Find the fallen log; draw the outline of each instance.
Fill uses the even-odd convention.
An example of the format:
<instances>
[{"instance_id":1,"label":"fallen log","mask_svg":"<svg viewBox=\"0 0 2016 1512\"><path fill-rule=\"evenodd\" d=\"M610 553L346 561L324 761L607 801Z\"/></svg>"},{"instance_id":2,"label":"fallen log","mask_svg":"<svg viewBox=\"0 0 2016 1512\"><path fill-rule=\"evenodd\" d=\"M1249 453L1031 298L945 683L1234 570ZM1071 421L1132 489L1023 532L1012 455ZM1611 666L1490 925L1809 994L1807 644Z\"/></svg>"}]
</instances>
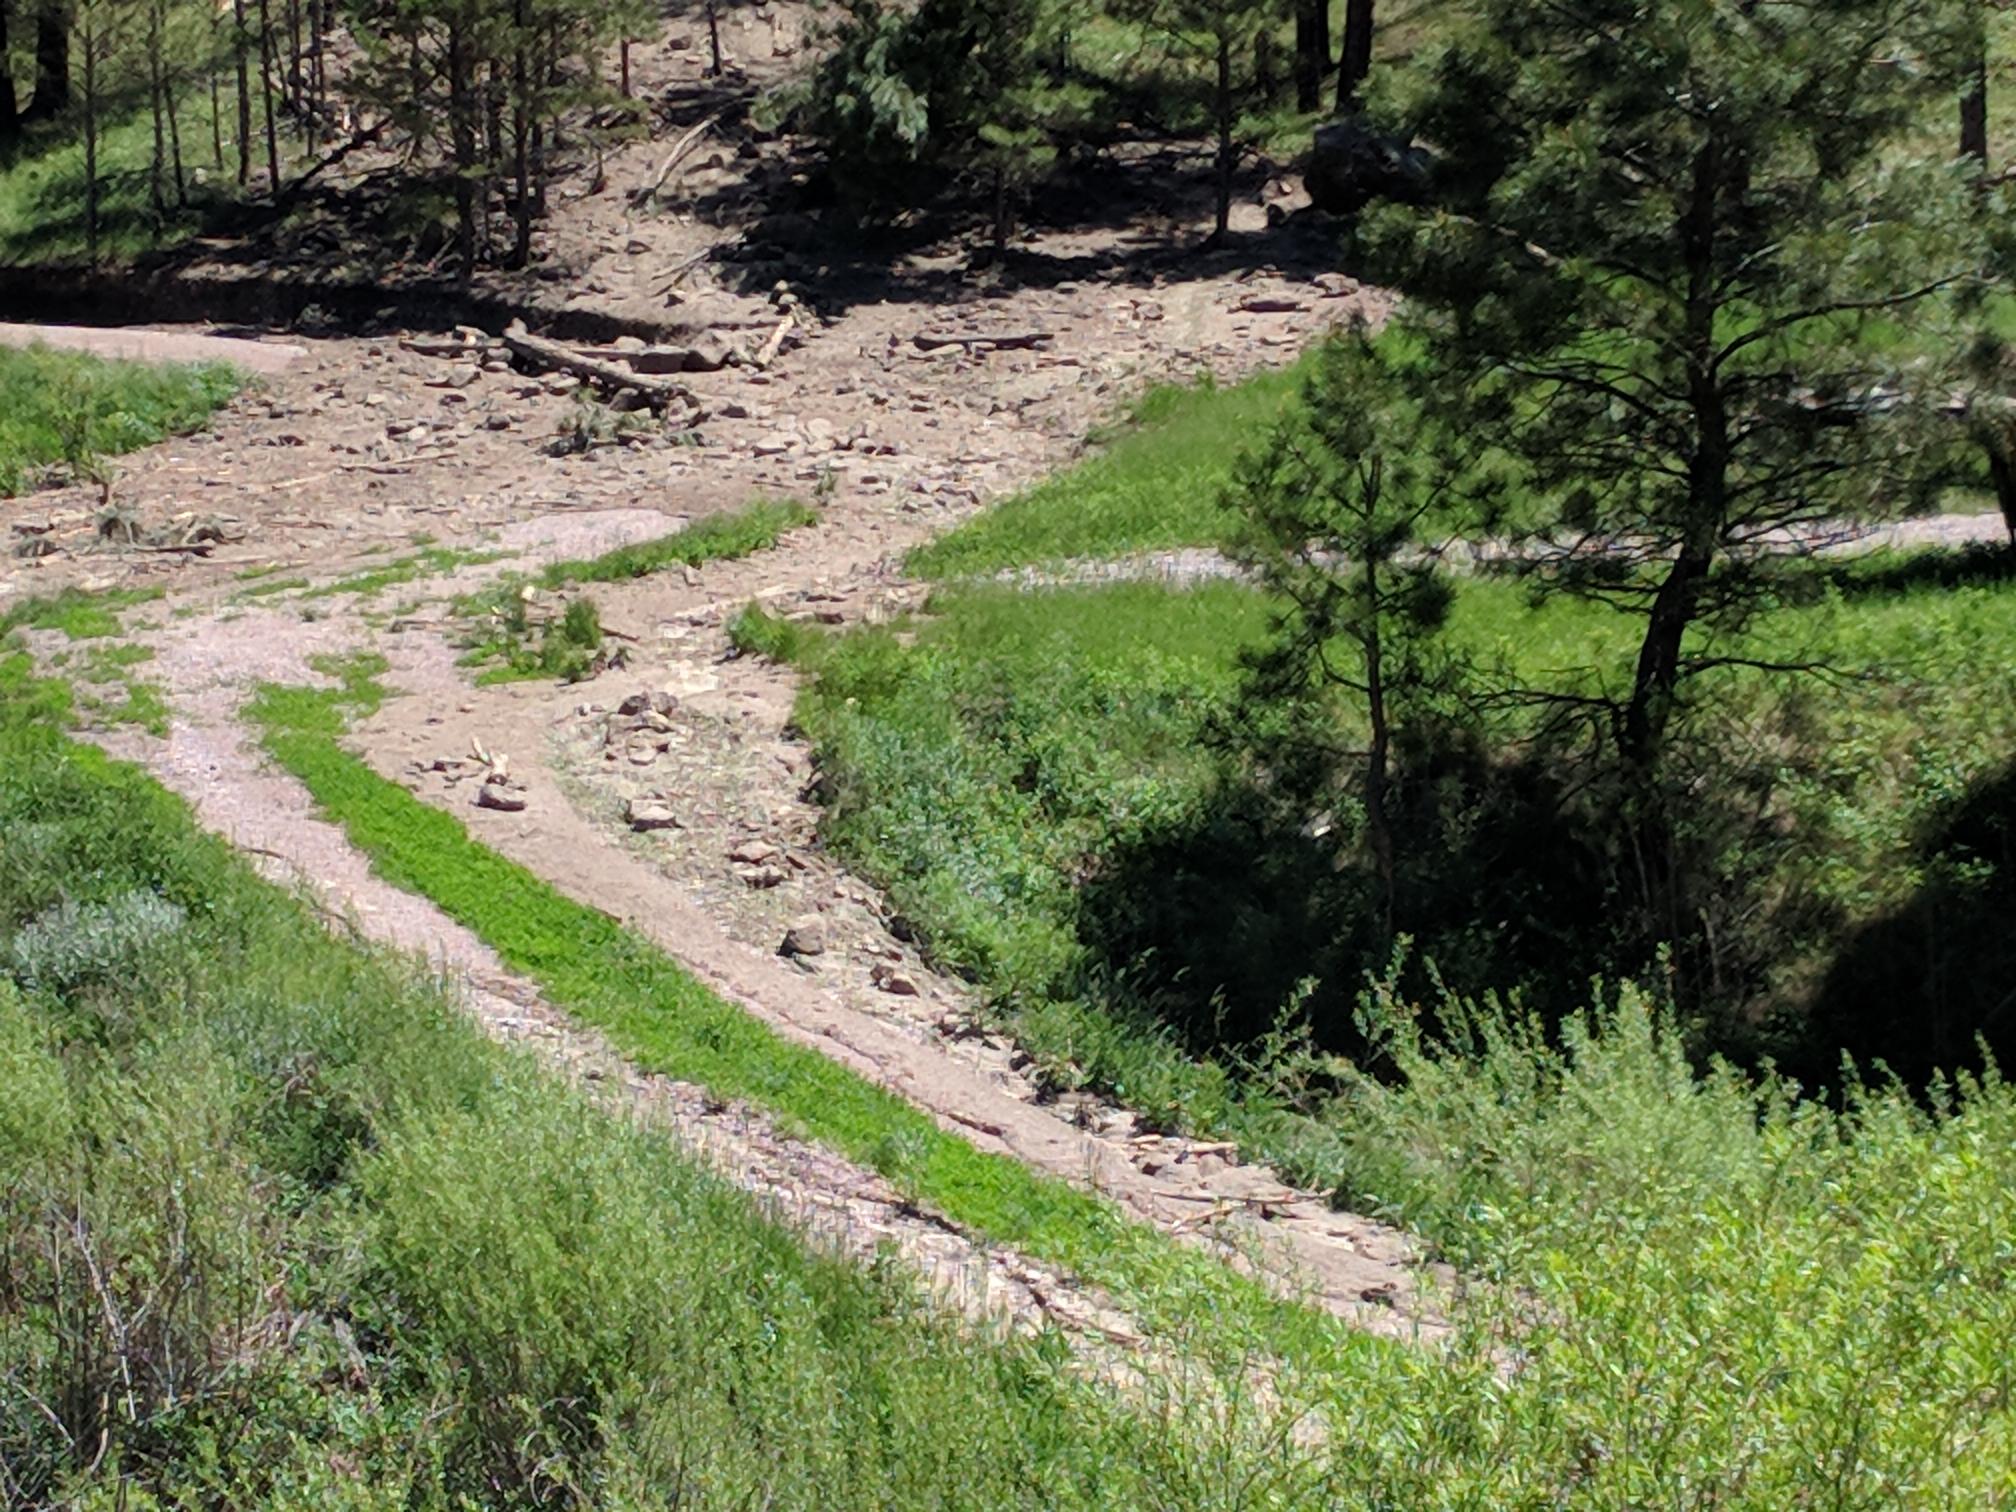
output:
<instances>
[{"instance_id":1,"label":"fallen log","mask_svg":"<svg viewBox=\"0 0 2016 1512\"><path fill-rule=\"evenodd\" d=\"M954 346L962 346L970 349L985 348L995 350L1032 349L1054 341L1054 333L1047 331L968 333L946 333L918 332L912 339L915 346L924 351L931 351Z\"/></svg>"},{"instance_id":2,"label":"fallen log","mask_svg":"<svg viewBox=\"0 0 2016 1512\"><path fill-rule=\"evenodd\" d=\"M521 321L514 321L503 334L502 341L514 356L538 369L569 373L609 389L630 389L647 398L656 408L677 403L699 410L699 400L689 388L661 376L641 374L621 363L584 354L552 341L530 335Z\"/></svg>"},{"instance_id":3,"label":"fallen log","mask_svg":"<svg viewBox=\"0 0 2016 1512\"><path fill-rule=\"evenodd\" d=\"M648 205L660 191L672 172L720 116L716 113L704 118L680 137L668 154L650 185L633 195L633 204Z\"/></svg>"},{"instance_id":4,"label":"fallen log","mask_svg":"<svg viewBox=\"0 0 2016 1512\"><path fill-rule=\"evenodd\" d=\"M483 359L501 350L501 344L485 336L481 341L466 340L458 338L402 338L399 344L403 350L430 357Z\"/></svg>"}]
</instances>

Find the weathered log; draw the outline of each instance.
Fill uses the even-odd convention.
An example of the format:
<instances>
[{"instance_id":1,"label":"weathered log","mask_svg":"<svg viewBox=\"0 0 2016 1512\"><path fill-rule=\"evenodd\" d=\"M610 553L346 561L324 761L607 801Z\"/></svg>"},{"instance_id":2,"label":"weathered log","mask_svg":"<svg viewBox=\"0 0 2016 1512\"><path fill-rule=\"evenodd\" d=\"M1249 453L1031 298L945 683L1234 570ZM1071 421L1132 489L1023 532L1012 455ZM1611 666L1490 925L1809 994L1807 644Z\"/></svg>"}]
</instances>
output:
<instances>
[{"instance_id":1,"label":"weathered log","mask_svg":"<svg viewBox=\"0 0 2016 1512\"><path fill-rule=\"evenodd\" d=\"M1054 333L1047 331L1028 332L952 333L920 332L913 336L913 342L920 350L931 351L953 346L963 346L969 349L984 348L994 350L1031 349L1054 341Z\"/></svg>"},{"instance_id":2,"label":"weathered log","mask_svg":"<svg viewBox=\"0 0 2016 1512\"><path fill-rule=\"evenodd\" d=\"M675 402L699 409L699 400L688 387L661 376L642 374L619 362L586 355L559 343L530 335L521 321L513 321L501 339L514 356L542 370L566 372L608 388L633 390L660 407Z\"/></svg>"}]
</instances>

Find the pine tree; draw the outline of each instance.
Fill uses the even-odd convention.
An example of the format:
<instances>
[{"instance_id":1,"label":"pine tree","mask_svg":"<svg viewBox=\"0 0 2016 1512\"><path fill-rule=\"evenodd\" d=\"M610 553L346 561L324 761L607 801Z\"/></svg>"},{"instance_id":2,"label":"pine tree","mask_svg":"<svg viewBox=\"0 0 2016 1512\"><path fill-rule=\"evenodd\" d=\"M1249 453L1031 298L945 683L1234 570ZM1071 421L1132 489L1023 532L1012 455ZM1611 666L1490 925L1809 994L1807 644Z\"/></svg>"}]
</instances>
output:
<instances>
[{"instance_id":1,"label":"pine tree","mask_svg":"<svg viewBox=\"0 0 2016 1512\"><path fill-rule=\"evenodd\" d=\"M1628 766L1650 775L1691 682L1733 660L1702 638L1738 622L1770 585L1773 550L1802 529L1843 513L1891 512L1921 498L1931 481L1907 418L1948 400L1960 312L1983 292L1983 213L1965 170L1928 149L1967 55L1966 0L1481 0L1476 23L1389 104L1387 123L1440 151L1432 213L1386 208L1366 218L1360 249L1370 271L1404 285L1474 453L1508 458L1523 471L1531 532L1551 544L1542 589L1598 598L1640 617L1639 647L1619 692L1601 698Z\"/></svg>"}]
</instances>

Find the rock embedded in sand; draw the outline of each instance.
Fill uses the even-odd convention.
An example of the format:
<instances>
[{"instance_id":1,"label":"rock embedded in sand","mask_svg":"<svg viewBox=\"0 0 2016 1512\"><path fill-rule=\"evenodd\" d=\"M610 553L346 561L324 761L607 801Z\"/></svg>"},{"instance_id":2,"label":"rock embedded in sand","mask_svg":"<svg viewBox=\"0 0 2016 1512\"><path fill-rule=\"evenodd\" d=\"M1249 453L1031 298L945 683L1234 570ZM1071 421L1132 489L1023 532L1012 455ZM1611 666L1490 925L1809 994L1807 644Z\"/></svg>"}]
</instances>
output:
<instances>
[{"instance_id":1,"label":"rock embedded in sand","mask_svg":"<svg viewBox=\"0 0 2016 1512\"><path fill-rule=\"evenodd\" d=\"M669 803L653 796L630 799L627 806L627 819L632 831L645 832L680 827L681 821Z\"/></svg>"},{"instance_id":2,"label":"rock embedded in sand","mask_svg":"<svg viewBox=\"0 0 2016 1512\"><path fill-rule=\"evenodd\" d=\"M810 957L824 954L827 948L828 933L826 920L818 914L807 914L794 921L785 933L779 953L786 956Z\"/></svg>"}]
</instances>

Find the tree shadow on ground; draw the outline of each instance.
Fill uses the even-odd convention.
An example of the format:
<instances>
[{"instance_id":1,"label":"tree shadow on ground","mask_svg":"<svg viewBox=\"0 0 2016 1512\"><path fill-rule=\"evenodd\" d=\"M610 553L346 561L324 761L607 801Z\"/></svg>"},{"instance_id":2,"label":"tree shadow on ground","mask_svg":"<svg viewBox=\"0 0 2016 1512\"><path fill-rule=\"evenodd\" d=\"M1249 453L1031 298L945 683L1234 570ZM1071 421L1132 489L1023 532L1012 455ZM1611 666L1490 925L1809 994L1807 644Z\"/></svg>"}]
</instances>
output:
<instances>
[{"instance_id":1,"label":"tree shadow on ground","mask_svg":"<svg viewBox=\"0 0 2016 1512\"><path fill-rule=\"evenodd\" d=\"M1815 576L1818 582L1837 589L1848 598L1907 594L1926 589L1947 589L2005 583L2016 579L2016 550L2001 544L1975 543L1962 547L1886 553L1878 559L1852 559L1825 564Z\"/></svg>"},{"instance_id":2,"label":"tree shadow on ground","mask_svg":"<svg viewBox=\"0 0 2016 1512\"><path fill-rule=\"evenodd\" d=\"M1186 821L1116 853L1080 894L1079 935L1094 957L1135 964L1123 976L1128 991L1195 1050L1250 1043L1275 1028L1284 1006L1294 1000L1317 1045L1343 1054L1362 1053L1354 1009L1369 980L1385 976L1394 961L1394 942L1385 929L1378 879L1355 836L1306 819L1307 807L1250 785L1228 783ZM1464 996L1517 988L1528 1006L1549 1020L1586 1005L1591 977L1642 973L1654 964L1655 948L1627 925L1614 818L1589 807L1548 760L1493 761L1472 746L1412 751L1392 804L1395 829L1403 838L1396 866L1395 925L1412 942L1401 968L1401 988L1430 1006L1448 989Z\"/></svg>"},{"instance_id":3,"label":"tree shadow on ground","mask_svg":"<svg viewBox=\"0 0 2016 1512\"><path fill-rule=\"evenodd\" d=\"M1838 1084L1843 1052L1865 1067L1880 1062L1911 1087L1923 1086L1935 1072L1980 1066L1979 1043L2006 1069L2016 1067L2016 764L1975 785L1920 840L1917 858L1923 878L1909 902L1855 930L1843 943L1808 1007L1802 1047L1784 1056L1785 1067L1809 1086Z\"/></svg>"}]
</instances>

